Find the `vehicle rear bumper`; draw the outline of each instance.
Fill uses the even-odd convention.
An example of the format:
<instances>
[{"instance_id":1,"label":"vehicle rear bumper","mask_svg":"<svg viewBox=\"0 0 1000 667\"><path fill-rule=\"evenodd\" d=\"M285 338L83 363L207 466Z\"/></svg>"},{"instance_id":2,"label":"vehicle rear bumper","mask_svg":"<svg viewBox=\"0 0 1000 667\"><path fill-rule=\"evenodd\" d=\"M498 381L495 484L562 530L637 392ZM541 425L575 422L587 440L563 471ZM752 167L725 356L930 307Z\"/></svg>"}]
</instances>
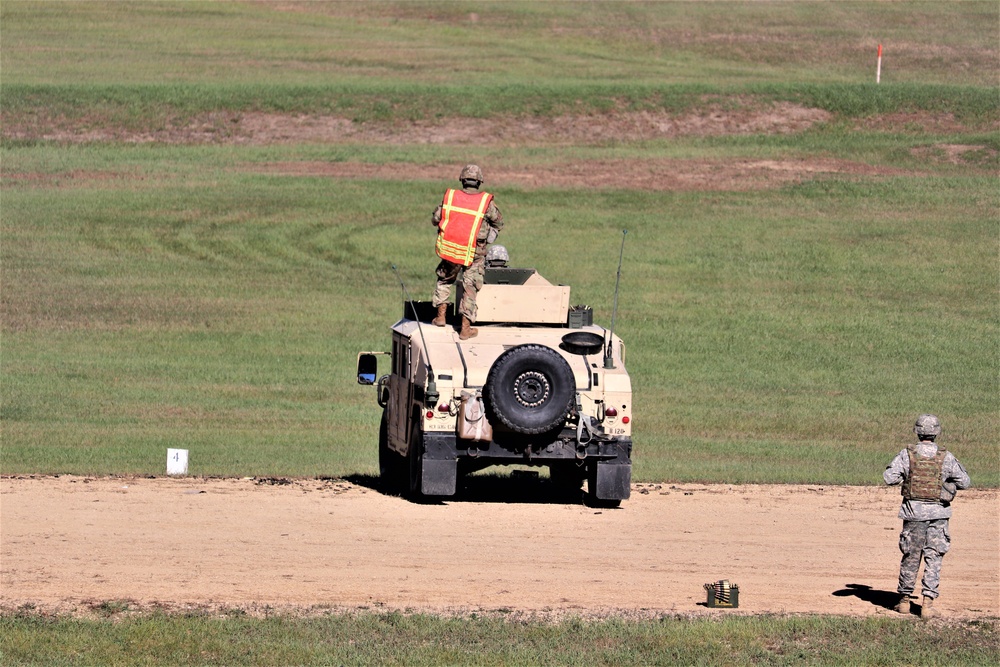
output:
<instances>
[{"instance_id":1,"label":"vehicle rear bumper","mask_svg":"<svg viewBox=\"0 0 1000 667\"><path fill-rule=\"evenodd\" d=\"M561 461L600 461L625 465L631 465L632 439L626 437L610 438L599 441L595 439L585 445L568 438L562 438L546 442L531 442L522 440L513 446L492 441L470 441L457 438L454 434L424 432L424 457L431 460L456 460L464 458L494 461L497 465L521 463L545 463Z\"/></svg>"},{"instance_id":2,"label":"vehicle rear bumper","mask_svg":"<svg viewBox=\"0 0 1000 667\"><path fill-rule=\"evenodd\" d=\"M447 496L455 494L459 465L479 469L494 465L511 465L515 464L542 465L576 464L585 468L590 490L595 497L602 500L626 499L630 497L632 439L628 438L609 438L580 445L572 439L562 437L553 441L538 443L521 442L519 447L514 448L495 442L476 442L460 439L453 434L425 433L423 437L423 454L421 460L422 479L421 490L425 495Z\"/></svg>"}]
</instances>

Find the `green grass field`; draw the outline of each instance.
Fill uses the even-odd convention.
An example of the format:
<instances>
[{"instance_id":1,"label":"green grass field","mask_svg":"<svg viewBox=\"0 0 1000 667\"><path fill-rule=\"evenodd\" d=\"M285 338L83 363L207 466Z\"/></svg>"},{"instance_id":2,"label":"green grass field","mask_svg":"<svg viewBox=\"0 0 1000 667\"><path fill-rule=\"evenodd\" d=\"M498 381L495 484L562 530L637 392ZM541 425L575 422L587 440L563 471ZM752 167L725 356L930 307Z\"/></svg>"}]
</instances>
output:
<instances>
[{"instance_id":1,"label":"green grass field","mask_svg":"<svg viewBox=\"0 0 1000 667\"><path fill-rule=\"evenodd\" d=\"M194 146L36 145L4 150L4 472L161 473L164 448L187 447L195 474L339 475L374 472L378 411L372 391L352 383L356 352L387 347L386 327L401 313L401 293L389 266L397 264L412 293L429 294L434 261L426 216L442 184L417 181L338 180L261 174L254 165L295 160L458 163L463 149L341 146L212 147ZM664 146L628 147L630 159L653 159L684 152L713 157L802 155L819 143L825 156L887 164L914 174L876 178L832 177L756 192L652 192L511 189L498 194L509 222L504 241L517 261L574 288L574 301L591 303L608 323L621 229L629 229L618 324L627 344L637 408L636 479L875 484L886 461L906 442L914 415L932 410L944 418L947 442L967 463L978 485L997 485L997 315L993 283L998 196L989 169L926 165L905 150L929 139L843 134L833 128L795 140L691 139ZM621 149L567 147L519 158L522 164L608 158ZM510 149L494 148L484 161L511 161Z\"/></svg>"},{"instance_id":2,"label":"green grass field","mask_svg":"<svg viewBox=\"0 0 1000 667\"><path fill-rule=\"evenodd\" d=\"M992 87L997 83L996 5L990 2L935 3L821 3L467 2L146 2L124 3L9 0L3 6L4 36L2 63L5 83L96 85L170 83L314 85L336 83L391 85L413 82L462 85L461 76L474 76L476 85L548 85L568 81L603 84L624 79L642 85L781 83L852 83L874 81L877 44L885 44L884 81L899 83L956 83Z\"/></svg>"},{"instance_id":3,"label":"green grass field","mask_svg":"<svg viewBox=\"0 0 1000 667\"><path fill-rule=\"evenodd\" d=\"M482 166L534 172L615 164L678 164L681 172L749 161L850 166L756 188L647 189L620 181L609 187L511 185L495 190L508 224L501 239L517 263L573 288L573 302L593 304L598 321L609 325L621 230L628 229L617 328L627 345L635 399L635 481L875 484L922 411L941 415L947 445L964 461L976 486L1000 486L997 262L1000 225L1000 49L995 38L1000 12L995 2L829 3L476 3L6 2L0 3L0 264L1 473L163 474L166 447L188 448L194 475L338 476L375 473L378 412L373 391L354 383L355 354L388 347L388 327L402 311L400 289L389 267L396 264L413 295L429 298L435 263L428 217L448 182L412 174L429 165ZM642 662L717 663L736 651L747 664L984 664L997 655L995 627L952 626L952 641L884 621L746 620L726 624L681 621L597 628L598 639L581 653L559 653L564 625L546 629L539 653L506 653L474 637L440 653L304 653L285 644L262 662L489 663L467 657L478 646L497 663ZM608 123L628 113L696 115L712 109L763 110L780 102L829 114L805 131L677 135L659 139L489 143L324 141L240 142L229 120L247 114L338 117L375 130L468 119L517 124L575 116ZM245 647L218 647L209 637L198 655L165 650L159 635L244 632L212 621L167 618L119 625L4 617L4 655L8 664L71 664L127 661L114 647L148 638L150 662L256 664ZM346 178L274 170L273 164L368 165L412 176ZM211 140L146 141L142 137L181 136L199 122L210 128ZM611 649L623 631L651 652L622 656ZM274 627L241 619L260 635L253 646L269 646ZM288 621L302 644L326 629ZM52 648L80 635L85 645L75 657ZM858 636L900 648L874 657ZM877 44L885 46L881 85L873 83ZM720 632L704 656L691 649ZM337 620L379 626L385 618ZM903 648L915 644L924 652L909 659Z\"/></svg>"},{"instance_id":4,"label":"green grass field","mask_svg":"<svg viewBox=\"0 0 1000 667\"><path fill-rule=\"evenodd\" d=\"M100 606L97 619L44 619L30 614L0 617L0 648L6 665L44 664L49 665L282 665L305 664L369 665L712 665L992 665L1000 654L996 628L982 622L929 625L896 620L831 617L736 617L718 620L694 620L677 617L632 621L621 620L591 621L576 619L553 622L497 617L449 618L393 613L328 614L310 618L269 617L252 619L237 612L222 617L156 614L131 617L119 602Z\"/></svg>"}]
</instances>

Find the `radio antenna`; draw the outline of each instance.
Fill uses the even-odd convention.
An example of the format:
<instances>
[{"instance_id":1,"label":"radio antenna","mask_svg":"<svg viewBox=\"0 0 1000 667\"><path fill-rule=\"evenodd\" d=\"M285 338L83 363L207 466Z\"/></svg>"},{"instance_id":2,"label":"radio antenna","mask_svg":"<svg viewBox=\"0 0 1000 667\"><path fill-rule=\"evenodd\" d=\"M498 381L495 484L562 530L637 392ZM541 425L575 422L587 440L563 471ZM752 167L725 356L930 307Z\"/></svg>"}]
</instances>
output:
<instances>
[{"instance_id":1,"label":"radio antenna","mask_svg":"<svg viewBox=\"0 0 1000 667\"><path fill-rule=\"evenodd\" d=\"M617 270L616 285L614 294L613 309L610 334L605 351L604 364L604 369L611 369L615 368L612 355L612 347L615 325L620 281L624 247L627 230L623 230L619 261Z\"/></svg>"},{"instance_id":2,"label":"radio antenna","mask_svg":"<svg viewBox=\"0 0 1000 667\"><path fill-rule=\"evenodd\" d=\"M423 347L424 354L427 360L427 369L428 377L427 388L425 394L425 403L428 405L436 404L439 397L436 387L436 382L429 354L429 349L425 340L418 314L414 303L409 294L407 289L395 264L390 265L401 286L405 298L409 305L415 321L416 321Z\"/></svg>"}]
</instances>

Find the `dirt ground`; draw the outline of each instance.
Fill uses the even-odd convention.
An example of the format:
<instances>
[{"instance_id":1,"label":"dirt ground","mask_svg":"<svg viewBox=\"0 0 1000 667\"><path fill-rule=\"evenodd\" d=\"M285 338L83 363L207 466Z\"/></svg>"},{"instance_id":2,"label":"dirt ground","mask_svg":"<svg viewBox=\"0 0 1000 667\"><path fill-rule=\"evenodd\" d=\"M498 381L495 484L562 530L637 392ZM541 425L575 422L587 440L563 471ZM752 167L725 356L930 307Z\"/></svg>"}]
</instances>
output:
<instances>
[{"instance_id":1,"label":"dirt ground","mask_svg":"<svg viewBox=\"0 0 1000 667\"><path fill-rule=\"evenodd\" d=\"M453 145L584 145L652 140L684 136L711 136L756 134L783 134L801 131L832 118L828 112L786 103L763 105L747 102L736 109L726 108L717 103L707 103L694 112L674 114L663 111L611 111L601 114L567 114L555 116L522 116L504 115L491 118L446 118L360 122L338 115L222 111L210 112L188 119L168 118L147 129L127 128L112 119L98 116L70 119L40 109L28 114L5 114L1 136L13 140L34 139L70 143L115 141L127 143L271 145L312 143L317 144L415 145L426 144ZM931 122L961 128L951 115L941 114L928 119L907 119L910 124Z\"/></svg>"},{"instance_id":2,"label":"dirt ground","mask_svg":"<svg viewBox=\"0 0 1000 667\"><path fill-rule=\"evenodd\" d=\"M131 609L314 613L332 610L407 610L446 614L478 612L542 616L655 616L660 614L825 613L861 616L888 615L898 569L898 490L875 487L678 485L638 484L621 508L601 510L551 498L545 480L471 479L455 498L423 505L380 493L373 479L325 480L32 476L0 478L0 607L87 615L113 604ZM1000 617L1000 491L972 489L959 495L951 525L953 549L944 562L939 608L949 619ZM704 584L727 578L740 588L740 610L706 609Z\"/></svg>"},{"instance_id":3,"label":"dirt ground","mask_svg":"<svg viewBox=\"0 0 1000 667\"><path fill-rule=\"evenodd\" d=\"M592 160L582 163L559 162L541 166L519 167L502 163L492 163L489 172L490 181L500 188L515 186L526 189L547 187L601 189L629 188L650 191L744 191L772 187L829 174L847 174L873 176L902 175L904 171L883 167L876 167L844 160L811 158L778 160L744 159L712 160L631 159L612 160ZM315 162L303 161L254 165L248 170L291 176L311 176L342 179L429 180L448 182L454 178L455 165L435 164L370 164L355 162Z\"/></svg>"},{"instance_id":4,"label":"dirt ground","mask_svg":"<svg viewBox=\"0 0 1000 667\"><path fill-rule=\"evenodd\" d=\"M864 176L872 178L920 174L910 171L832 158L738 159L634 159L590 160L584 163L553 161L544 164L520 165L492 159L487 174L492 187L502 190L513 186L527 190L543 188L632 189L647 191L744 191L766 189L832 175ZM405 163L374 164L361 162L297 161L236 165L233 170L293 177L314 177L335 180L378 179L386 182L420 180L449 183L455 178L456 165L436 163L409 164ZM142 178L134 173L93 170L76 170L56 173L24 172L4 172L4 180L6 184L56 188L90 187ZM962 153L954 150L945 157L944 146L926 150L929 159L944 159L960 162Z\"/></svg>"},{"instance_id":5,"label":"dirt ground","mask_svg":"<svg viewBox=\"0 0 1000 667\"><path fill-rule=\"evenodd\" d=\"M26 115L6 114L0 136L13 140L40 140L67 143L105 142L179 144L278 145L282 144L443 145L472 146L471 159L482 146L603 146L683 137L797 133L832 119L828 112L785 103L759 104L745 100L731 109L709 103L695 112L675 114L665 112L616 110L607 113L537 117L504 116L487 119L447 118L424 120L361 123L339 116L242 112L212 112L184 122L169 121L148 130L128 129L106 118L67 119L42 112ZM487 176L492 188L543 188L632 189L651 191L744 191L771 188L834 175L870 178L922 175L916 171L820 156L775 159L731 158L650 159L646 158L594 159L581 161L562 159L527 162L497 156L489 161ZM315 160L234 165L233 170L289 176L338 179L425 180L449 183L454 177L455 164L372 163ZM997 151L983 144L928 144L912 149L922 163L948 163L991 174ZM4 182L49 187L71 187L142 178L141 174L98 170L49 173L24 173L5 170ZM903 132L968 132L951 114L912 113L882 115L876 120L859 121L859 129Z\"/></svg>"}]
</instances>

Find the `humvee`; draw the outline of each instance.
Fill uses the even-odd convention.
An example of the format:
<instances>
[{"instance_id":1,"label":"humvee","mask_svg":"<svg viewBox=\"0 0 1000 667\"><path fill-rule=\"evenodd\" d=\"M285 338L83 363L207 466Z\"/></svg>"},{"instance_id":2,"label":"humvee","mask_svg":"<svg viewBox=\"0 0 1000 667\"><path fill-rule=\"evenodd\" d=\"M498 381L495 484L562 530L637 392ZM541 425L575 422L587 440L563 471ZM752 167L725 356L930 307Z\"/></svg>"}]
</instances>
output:
<instances>
[{"instance_id":1,"label":"humvee","mask_svg":"<svg viewBox=\"0 0 1000 667\"><path fill-rule=\"evenodd\" d=\"M383 409L379 431L380 478L385 487L416 496L454 496L458 477L494 465L548 466L552 483L578 493L586 479L589 504L614 507L630 495L632 437L631 381L624 364L624 346L619 336L593 323L593 310L585 306L570 307L570 286L551 284L534 269L488 267L478 297L477 337L460 341L450 306L446 328L430 324L436 311L429 302L405 302L402 318L391 327L391 352L361 352L358 357L358 383L376 386L377 402ZM389 371L377 378L379 354L388 357Z\"/></svg>"}]
</instances>

